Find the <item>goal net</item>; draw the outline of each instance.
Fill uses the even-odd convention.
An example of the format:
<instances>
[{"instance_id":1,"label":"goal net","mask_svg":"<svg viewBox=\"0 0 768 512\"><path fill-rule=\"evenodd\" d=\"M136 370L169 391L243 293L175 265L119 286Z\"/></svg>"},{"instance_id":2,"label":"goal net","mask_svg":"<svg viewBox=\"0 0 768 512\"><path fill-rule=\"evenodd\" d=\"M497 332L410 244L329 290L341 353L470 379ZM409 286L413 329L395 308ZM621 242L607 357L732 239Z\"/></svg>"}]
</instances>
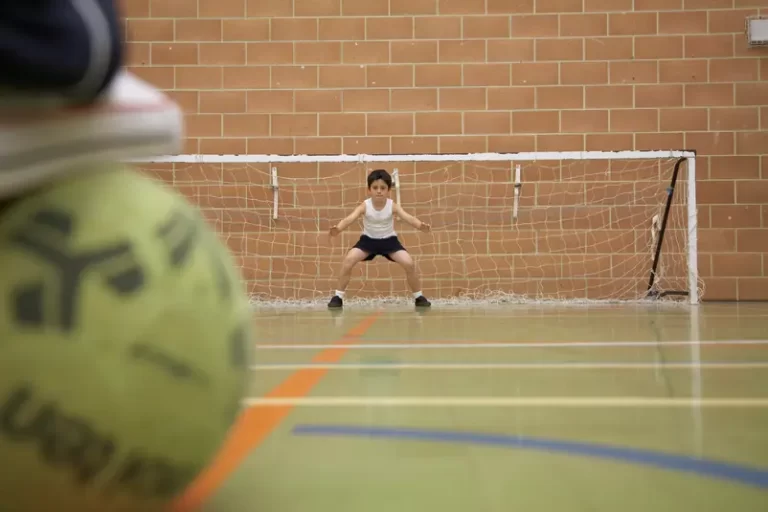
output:
<instances>
[{"instance_id":1,"label":"goal net","mask_svg":"<svg viewBox=\"0 0 768 512\"><path fill-rule=\"evenodd\" d=\"M367 197L366 176L371 170L381 168L392 173L395 184L390 196L410 213L432 225L432 233L420 233L400 220L395 220L399 238L418 264L424 295L439 302L628 302L670 300L698 303L702 290L696 266L695 153L680 151L422 155L292 155L178 155L137 163L139 168L176 188L198 206L235 255L254 305L317 304L327 301L335 290L341 259L361 234L361 222L332 239L327 231ZM411 301L403 270L383 258L355 266L347 293L347 301Z\"/></svg>"}]
</instances>

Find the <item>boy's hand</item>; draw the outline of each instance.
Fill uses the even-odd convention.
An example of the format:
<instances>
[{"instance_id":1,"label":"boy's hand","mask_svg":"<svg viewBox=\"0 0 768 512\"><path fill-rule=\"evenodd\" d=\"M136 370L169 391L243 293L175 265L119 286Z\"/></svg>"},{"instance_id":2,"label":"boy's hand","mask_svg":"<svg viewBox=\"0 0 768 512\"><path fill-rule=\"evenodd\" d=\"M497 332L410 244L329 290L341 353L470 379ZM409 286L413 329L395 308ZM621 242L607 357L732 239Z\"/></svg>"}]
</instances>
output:
<instances>
[{"instance_id":1,"label":"boy's hand","mask_svg":"<svg viewBox=\"0 0 768 512\"><path fill-rule=\"evenodd\" d=\"M427 231L428 233L431 229L431 226L427 223L422 221L419 227L419 230L426 233Z\"/></svg>"},{"instance_id":2,"label":"boy's hand","mask_svg":"<svg viewBox=\"0 0 768 512\"><path fill-rule=\"evenodd\" d=\"M330 236L337 236L340 232L337 226L334 226L330 228L329 232Z\"/></svg>"}]
</instances>

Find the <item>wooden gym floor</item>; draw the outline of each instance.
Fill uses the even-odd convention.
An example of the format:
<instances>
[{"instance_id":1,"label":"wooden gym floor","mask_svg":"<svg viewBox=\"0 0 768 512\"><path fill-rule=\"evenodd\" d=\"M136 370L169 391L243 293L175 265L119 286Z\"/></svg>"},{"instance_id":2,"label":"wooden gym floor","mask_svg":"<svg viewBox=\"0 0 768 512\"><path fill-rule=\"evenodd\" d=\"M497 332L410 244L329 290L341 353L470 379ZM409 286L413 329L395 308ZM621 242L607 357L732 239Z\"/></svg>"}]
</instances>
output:
<instances>
[{"instance_id":1,"label":"wooden gym floor","mask_svg":"<svg viewBox=\"0 0 768 512\"><path fill-rule=\"evenodd\" d=\"M765 511L768 507L768 303L688 306L501 306L433 308L423 314L402 306L371 308L349 306L339 314L324 309L256 312L257 342L248 407L219 458L184 501L207 512L341 512L592 511Z\"/></svg>"}]
</instances>

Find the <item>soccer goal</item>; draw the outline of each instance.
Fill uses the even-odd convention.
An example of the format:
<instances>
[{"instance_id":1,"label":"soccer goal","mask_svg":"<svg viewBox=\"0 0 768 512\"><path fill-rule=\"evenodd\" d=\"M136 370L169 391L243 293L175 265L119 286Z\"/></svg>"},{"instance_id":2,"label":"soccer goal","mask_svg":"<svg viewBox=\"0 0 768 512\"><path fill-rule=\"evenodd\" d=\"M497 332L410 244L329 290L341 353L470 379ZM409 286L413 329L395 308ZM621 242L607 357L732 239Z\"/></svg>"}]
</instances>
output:
<instances>
[{"instance_id":1,"label":"soccer goal","mask_svg":"<svg viewBox=\"0 0 768 512\"><path fill-rule=\"evenodd\" d=\"M419 233L402 222L396 222L399 238L414 257L422 277L424 294L438 302L614 302L669 301L698 303L703 289L697 270L697 218L695 183L695 151L625 151L617 152L559 152L388 155L177 155L136 163L141 169L171 184L197 204L234 253L254 304L324 304L332 295L342 257L361 234L356 225L332 240L327 231L366 197L366 175L373 169L384 168L394 176L391 198L413 214L432 225L432 233ZM411 301L402 269L382 258L356 266L347 293L348 301Z\"/></svg>"}]
</instances>

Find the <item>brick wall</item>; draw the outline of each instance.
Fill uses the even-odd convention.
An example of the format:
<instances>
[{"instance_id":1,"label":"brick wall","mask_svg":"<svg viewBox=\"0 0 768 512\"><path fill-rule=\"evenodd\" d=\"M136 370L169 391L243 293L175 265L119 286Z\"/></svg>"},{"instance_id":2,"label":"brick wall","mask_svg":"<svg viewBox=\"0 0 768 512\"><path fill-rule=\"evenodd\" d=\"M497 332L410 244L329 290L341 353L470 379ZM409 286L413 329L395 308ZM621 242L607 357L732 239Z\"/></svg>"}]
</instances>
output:
<instances>
[{"instance_id":1,"label":"brick wall","mask_svg":"<svg viewBox=\"0 0 768 512\"><path fill-rule=\"evenodd\" d=\"M747 49L744 34L745 16L768 12L768 0L123 0L131 69L175 97L187 112L187 153L224 154L241 153L415 153L654 149L697 149L700 263L707 299L768 299L768 49ZM530 221L515 235L506 223L443 217L453 211L466 217L471 207L507 215L509 203L493 202L495 177L479 183L475 167L451 166L458 174L449 179L435 168L402 165L404 178L422 185L427 202L408 204L444 230L424 238L404 235L421 257L426 288L440 295L471 288L480 280L528 292L545 288L562 295L612 287L612 294L637 284L647 268L645 245L646 216L623 228L640 210L620 212L623 206L654 207L641 199L642 176L619 173L605 180L575 178L571 170L560 168L549 174L538 171L531 204L520 204L527 214L547 217ZM331 249L319 234L357 201L364 170L349 175L349 166L281 167L283 224L270 227L268 196L263 194L266 172L239 174L225 167L203 169L205 183L190 184L180 168L166 177L199 201L228 236L256 289L285 297L300 289L328 294L344 244ZM405 282L385 264L358 269L372 291L400 292ZM614 240L636 232L633 249L586 238L615 228ZM567 217L608 210L600 221L567 226ZM428 185L439 176L456 189L451 195ZM315 178L314 193L299 199L309 180ZM249 220L235 219L245 207L251 208ZM559 239L559 250L547 244L550 239Z\"/></svg>"}]
</instances>

